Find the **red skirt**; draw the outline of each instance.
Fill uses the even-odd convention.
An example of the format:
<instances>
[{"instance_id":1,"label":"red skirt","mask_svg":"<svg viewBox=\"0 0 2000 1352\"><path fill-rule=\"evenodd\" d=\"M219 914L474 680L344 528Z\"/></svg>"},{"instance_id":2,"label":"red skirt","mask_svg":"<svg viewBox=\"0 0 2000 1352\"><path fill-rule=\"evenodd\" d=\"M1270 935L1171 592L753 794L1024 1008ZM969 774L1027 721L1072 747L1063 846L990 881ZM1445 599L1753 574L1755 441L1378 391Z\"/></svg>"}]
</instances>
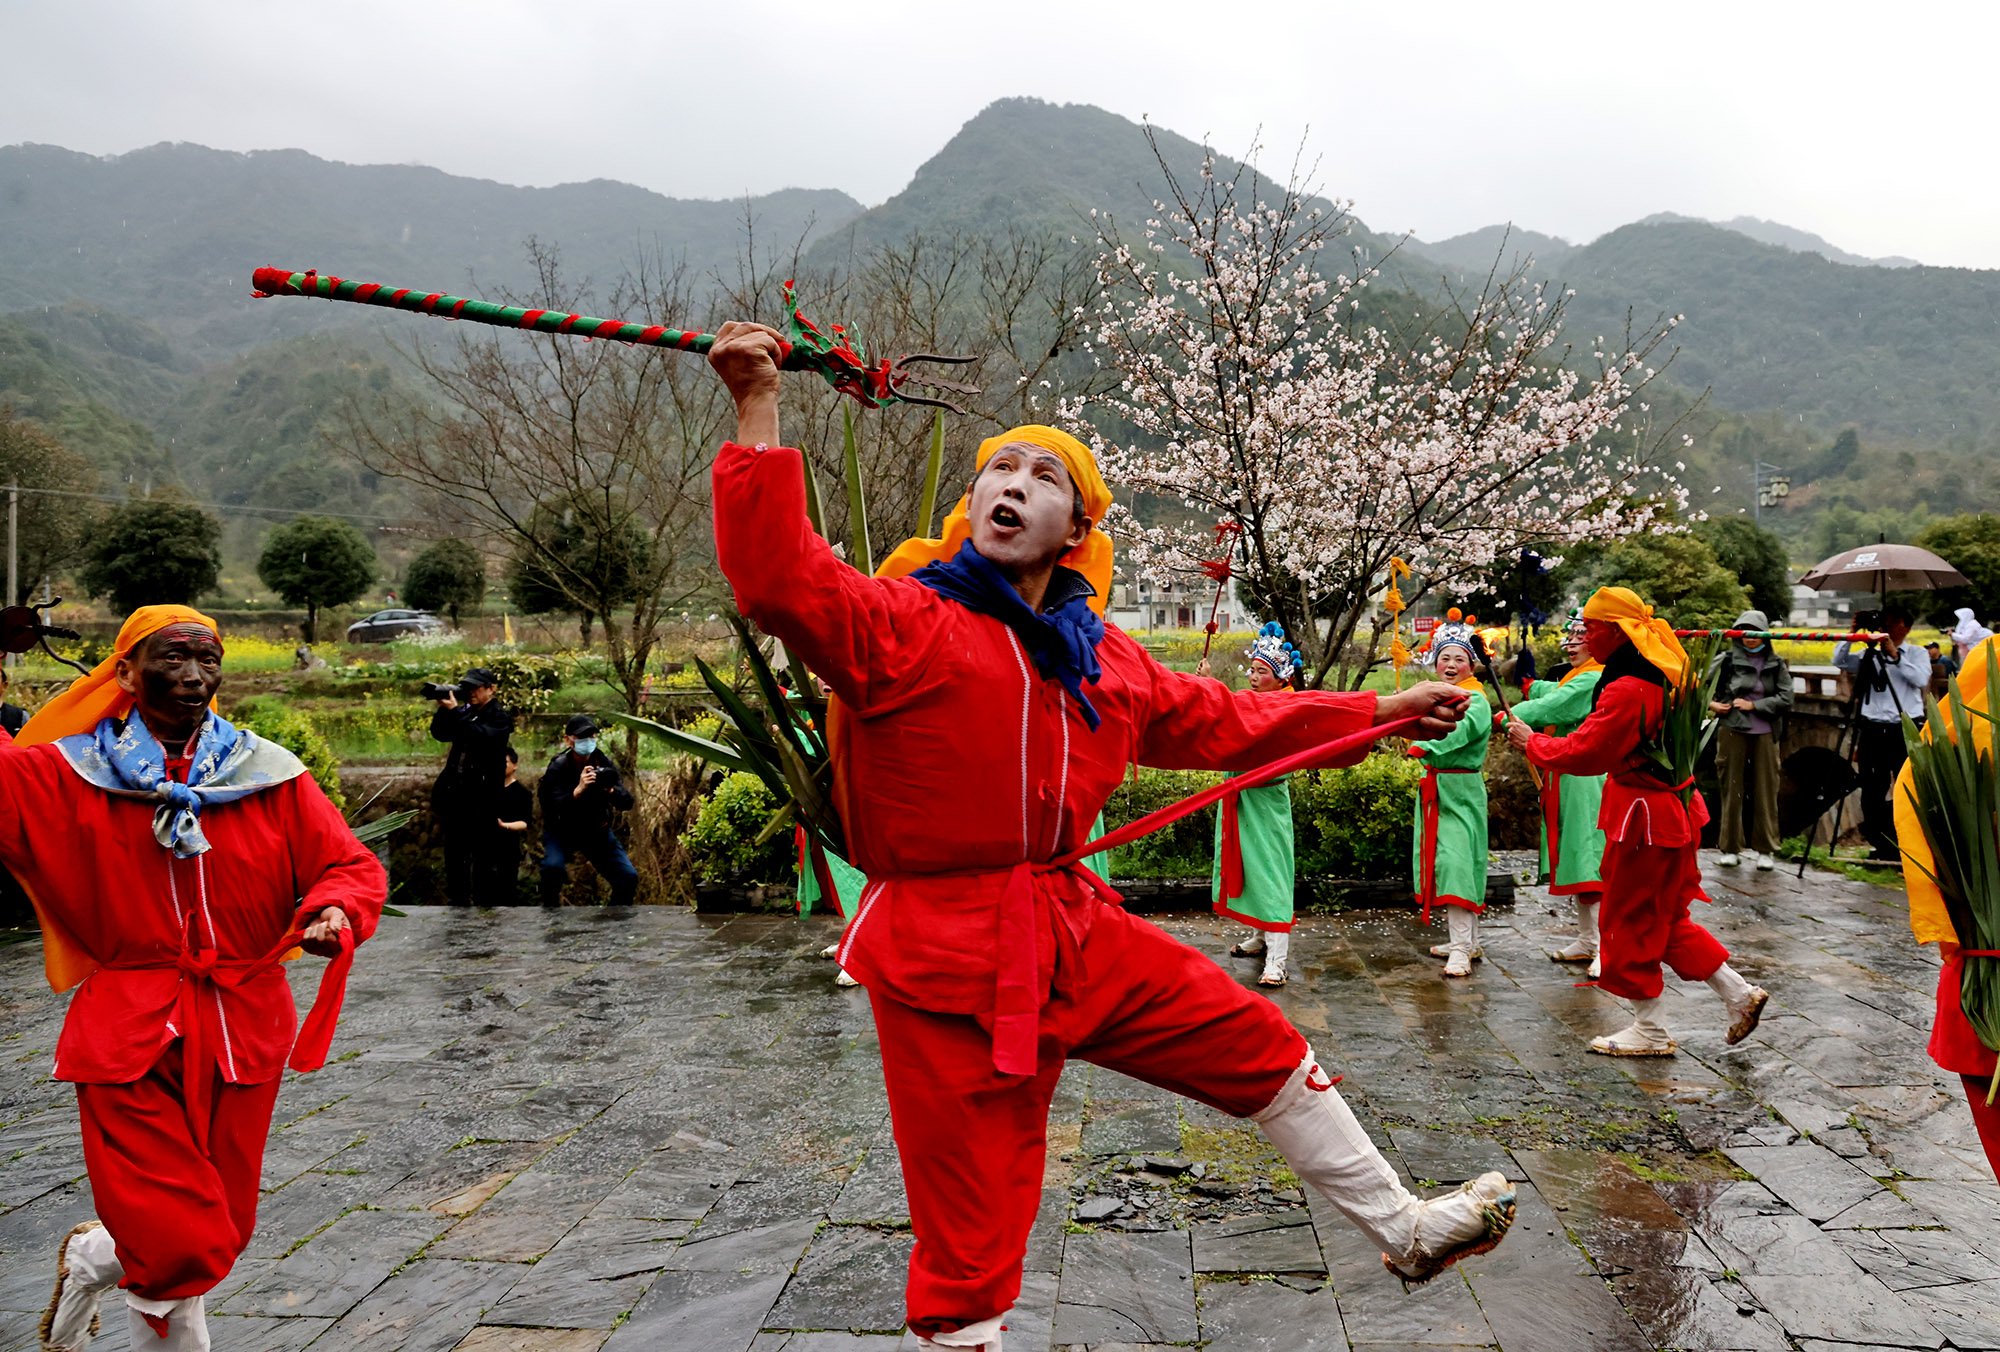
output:
<instances>
[{"instance_id":1,"label":"red skirt","mask_svg":"<svg viewBox=\"0 0 2000 1352\"><path fill-rule=\"evenodd\" d=\"M1961 975L1963 958L1955 954L1943 964L1938 983L1934 1023L1928 1050L1933 1061L1943 1070L1965 1076L1990 1077L1995 1071L2000 1055L1980 1041L1961 1004Z\"/></svg>"}]
</instances>

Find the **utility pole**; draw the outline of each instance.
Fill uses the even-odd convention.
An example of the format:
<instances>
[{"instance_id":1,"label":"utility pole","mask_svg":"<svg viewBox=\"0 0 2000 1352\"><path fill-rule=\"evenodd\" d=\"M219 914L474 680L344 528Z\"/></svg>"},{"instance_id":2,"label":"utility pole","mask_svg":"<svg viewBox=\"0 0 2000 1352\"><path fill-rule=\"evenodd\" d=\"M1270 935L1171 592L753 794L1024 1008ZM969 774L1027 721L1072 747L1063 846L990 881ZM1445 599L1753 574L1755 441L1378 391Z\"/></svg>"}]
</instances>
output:
<instances>
[{"instance_id":1,"label":"utility pole","mask_svg":"<svg viewBox=\"0 0 2000 1352\"><path fill-rule=\"evenodd\" d=\"M1788 471L1758 459L1753 462L1753 491L1756 523L1761 526L1761 511L1768 506L1775 506L1779 501L1788 496L1791 484Z\"/></svg>"},{"instance_id":2,"label":"utility pole","mask_svg":"<svg viewBox=\"0 0 2000 1352\"><path fill-rule=\"evenodd\" d=\"M16 605L18 577L18 509L19 487L17 482L9 485L8 494L6 593L4 605L10 606ZM10 665L16 660L10 655L6 660Z\"/></svg>"}]
</instances>

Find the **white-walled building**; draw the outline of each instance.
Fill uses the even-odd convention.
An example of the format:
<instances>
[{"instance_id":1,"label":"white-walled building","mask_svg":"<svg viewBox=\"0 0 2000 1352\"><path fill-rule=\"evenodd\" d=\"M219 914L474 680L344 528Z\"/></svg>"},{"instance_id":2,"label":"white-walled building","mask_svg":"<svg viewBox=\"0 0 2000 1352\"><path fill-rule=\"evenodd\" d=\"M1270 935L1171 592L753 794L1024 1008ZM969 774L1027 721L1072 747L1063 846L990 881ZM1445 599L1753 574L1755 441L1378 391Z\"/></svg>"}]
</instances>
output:
<instances>
[{"instance_id":1,"label":"white-walled building","mask_svg":"<svg viewBox=\"0 0 2000 1352\"><path fill-rule=\"evenodd\" d=\"M1147 580L1114 582L1108 615L1112 622L1129 632L1166 629L1199 630L1205 626L1216 603L1215 583L1205 577L1176 581L1164 587ZM1237 598L1234 577L1223 585L1220 605L1215 615L1219 633L1247 627L1251 620Z\"/></svg>"}]
</instances>

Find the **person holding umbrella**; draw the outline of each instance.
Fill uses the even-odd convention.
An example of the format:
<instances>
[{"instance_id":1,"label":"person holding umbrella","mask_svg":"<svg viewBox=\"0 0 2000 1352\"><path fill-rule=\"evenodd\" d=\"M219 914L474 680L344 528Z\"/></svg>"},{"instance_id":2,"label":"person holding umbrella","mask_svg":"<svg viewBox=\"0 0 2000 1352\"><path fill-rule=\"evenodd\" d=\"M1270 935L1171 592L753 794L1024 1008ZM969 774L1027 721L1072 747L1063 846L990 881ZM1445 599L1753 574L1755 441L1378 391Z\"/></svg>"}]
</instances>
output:
<instances>
[{"instance_id":1,"label":"person holding umbrella","mask_svg":"<svg viewBox=\"0 0 2000 1352\"><path fill-rule=\"evenodd\" d=\"M1931 673L1930 657L1923 648L1905 643L1912 623L1908 611L1895 605L1881 611L1882 639L1867 641L1859 649L1844 639L1834 648L1833 665L1853 675L1859 702L1856 744L1863 817L1862 832L1871 847L1872 858L1894 861L1900 859L1889 789L1906 758L1902 726L1903 717L1920 718Z\"/></svg>"}]
</instances>

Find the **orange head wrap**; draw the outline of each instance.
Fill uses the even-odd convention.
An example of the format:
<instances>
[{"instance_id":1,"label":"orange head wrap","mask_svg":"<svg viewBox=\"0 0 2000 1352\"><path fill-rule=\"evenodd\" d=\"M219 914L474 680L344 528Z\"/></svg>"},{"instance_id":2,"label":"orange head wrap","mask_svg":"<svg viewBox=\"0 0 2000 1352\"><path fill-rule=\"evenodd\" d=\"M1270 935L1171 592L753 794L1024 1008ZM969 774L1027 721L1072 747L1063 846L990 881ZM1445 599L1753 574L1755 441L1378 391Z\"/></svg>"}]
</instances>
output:
<instances>
[{"instance_id":1,"label":"orange head wrap","mask_svg":"<svg viewBox=\"0 0 2000 1352\"><path fill-rule=\"evenodd\" d=\"M77 678L66 690L52 699L28 721L14 742L26 746L48 743L69 735L93 732L105 718L121 717L131 709L134 700L116 682L117 661L130 655L143 640L173 624L197 623L219 634L219 626L212 618L188 606L152 605L134 611L119 630L113 653L88 674Z\"/></svg>"},{"instance_id":2,"label":"orange head wrap","mask_svg":"<svg viewBox=\"0 0 2000 1352\"><path fill-rule=\"evenodd\" d=\"M1063 463L1081 497L1092 527L1083 542L1063 555L1058 563L1081 574L1094 588L1089 605L1102 616L1109 598L1113 567L1113 541L1098 527L1113 500L1088 448L1065 432L1043 425L1023 425L982 441L975 460L975 476L998 450L1009 444L1025 444L1054 453ZM945 519L941 539L910 538L897 547L875 571L878 577L902 577L931 563L953 559L970 536L969 500L963 495Z\"/></svg>"},{"instance_id":3,"label":"orange head wrap","mask_svg":"<svg viewBox=\"0 0 2000 1352\"><path fill-rule=\"evenodd\" d=\"M117 637L112 654L87 675L79 677L31 718L14 741L22 746L50 743L67 736L93 732L105 718L122 716L131 710L134 701L116 682L116 667L120 658L129 656L144 639L174 624L197 623L219 633L219 627L212 618L187 606L158 605L140 608L127 618ZM64 991L76 985L98 967L86 948L31 894L43 932L45 974L53 990Z\"/></svg>"},{"instance_id":4,"label":"orange head wrap","mask_svg":"<svg viewBox=\"0 0 2000 1352\"><path fill-rule=\"evenodd\" d=\"M1588 600L1582 610L1583 619L1616 623L1640 655L1659 669L1669 686L1678 685L1688 670L1689 660L1671 625L1655 617L1652 608L1643 603L1635 592L1625 587L1600 587Z\"/></svg>"}]
</instances>

